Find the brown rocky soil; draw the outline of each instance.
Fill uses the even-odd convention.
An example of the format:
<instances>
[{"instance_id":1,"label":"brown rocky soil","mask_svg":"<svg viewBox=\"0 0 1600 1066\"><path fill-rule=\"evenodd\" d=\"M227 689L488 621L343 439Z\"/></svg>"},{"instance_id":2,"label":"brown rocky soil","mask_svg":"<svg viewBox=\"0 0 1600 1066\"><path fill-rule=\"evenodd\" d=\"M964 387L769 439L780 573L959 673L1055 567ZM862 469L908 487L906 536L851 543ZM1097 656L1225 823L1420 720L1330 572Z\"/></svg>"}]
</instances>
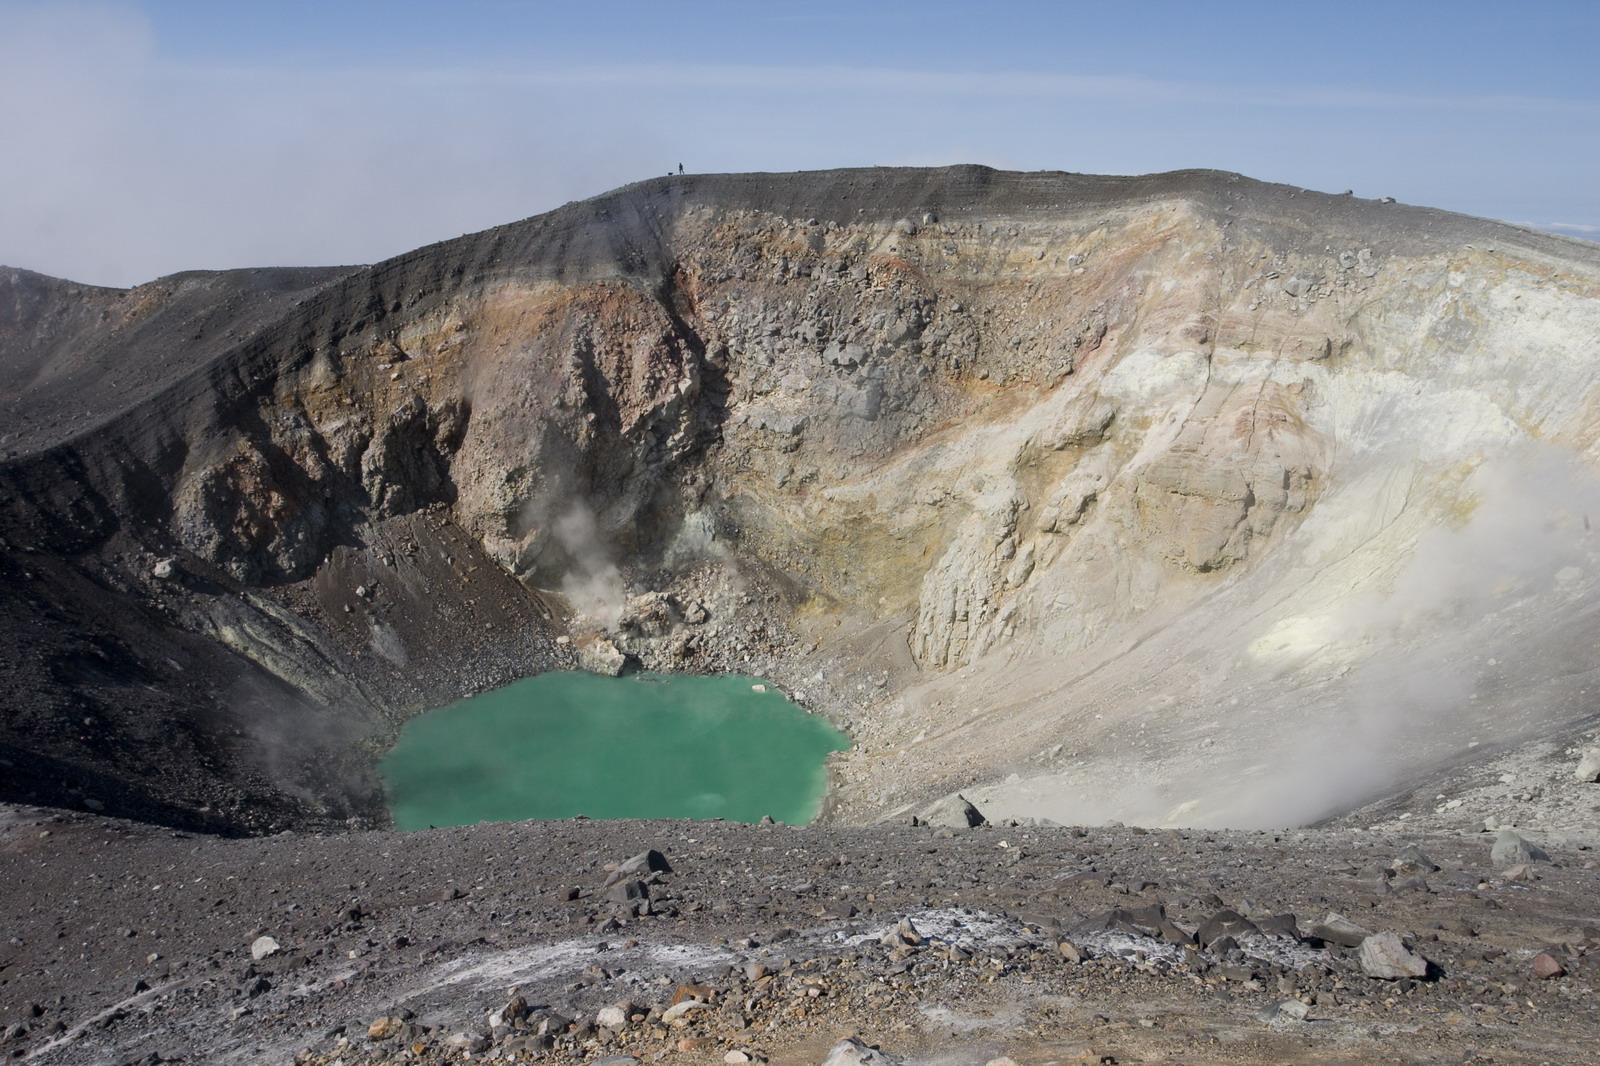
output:
<instances>
[{"instance_id":1,"label":"brown rocky soil","mask_svg":"<svg viewBox=\"0 0 1600 1066\"><path fill-rule=\"evenodd\" d=\"M720 1062L734 1050L780 1062L818 1062L831 1043L851 1033L916 1061L979 1063L1004 1052L1020 1062L1343 1063L1584 1062L1596 1031L1600 898L1593 837L1544 843L1552 859L1518 869L1490 860L1492 834L1426 827L1261 832L1013 827L860 829L648 822L526 822L409 833L303 834L232 841L40 808L8 808L0 843L11 938L0 949L0 1012L11 1056L38 1063L461 1061L583 1062L626 1053L647 1062ZM1316 938L1333 912L1373 933L1395 932L1428 965L1423 977L1367 977L1359 950ZM608 869L655 848L671 872L639 868L608 888ZM670 1008L687 997L705 1003L676 1018ZM1541 953L1563 972L1540 978ZM278 948L253 959L262 936Z\"/></svg>"}]
</instances>

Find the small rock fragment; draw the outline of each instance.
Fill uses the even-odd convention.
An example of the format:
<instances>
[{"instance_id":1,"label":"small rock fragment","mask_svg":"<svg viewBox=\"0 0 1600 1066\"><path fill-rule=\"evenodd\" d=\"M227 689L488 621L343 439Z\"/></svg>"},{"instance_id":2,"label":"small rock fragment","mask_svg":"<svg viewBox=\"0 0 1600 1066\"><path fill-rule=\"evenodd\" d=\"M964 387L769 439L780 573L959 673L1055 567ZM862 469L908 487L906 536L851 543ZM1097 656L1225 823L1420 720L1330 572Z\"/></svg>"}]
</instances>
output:
<instances>
[{"instance_id":1,"label":"small rock fragment","mask_svg":"<svg viewBox=\"0 0 1600 1066\"><path fill-rule=\"evenodd\" d=\"M693 1000L703 1003L708 1003L715 997L715 992L711 987L701 984L684 984L677 988L671 1001L672 1006L688 1000Z\"/></svg>"},{"instance_id":2,"label":"small rock fragment","mask_svg":"<svg viewBox=\"0 0 1600 1066\"><path fill-rule=\"evenodd\" d=\"M449 1049L475 1054L487 1050L490 1045L489 1039L480 1034L462 1032L458 1032L446 1038L445 1043Z\"/></svg>"},{"instance_id":3,"label":"small rock fragment","mask_svg":"<svg viewBox=\"0 0 1600 1066\"><path fill-rule=\"evenodd\" d=\"M490 1014L487 1020L491 1028L503 1025L512 1025L529 1015L529 1005L523 996L518 995L511 999L505 1006Z\"/></svg>"},{"instance_id":4,"label":"small rock fragment","mask_svg":"<svg viewBox=\"0 0 1600 1066\"><path fill-rule=\"evenodd\" d=\"M1560 977L1565 975L1566 971L1562 964L1553 956L1547 952L1542 952L1533 959L1533 975L1539 979L1551 979Z\"/></svg>"},{"instance_id":5,"label":"small rock fragment","mask_svg":"<svg viewBox=\"0 0 1600 1066\"><path fill-rule=\"evenodd\" d=\"M671 873L672 868L663 854L655 849L651 849L622 861L608 874L603 887L609 887L625 879L636 878L653 873Z\"/></svg>"},{"instance_id":6,"label":"small rock fragment","mask_svg":"<svg viewBox=\"0 0 1600 1066\"><path fill-rule=\"evenodd\" d=\"M405 1023L400 1018L391 1016L384 1016L373 1021L368 1028L368 1036L370 1040L379 1041L389 1039L397 1033Z\"/></svg>"},{"instance_id":7,"label":"small rock fragment","mask_svg":"<svg viewBox=\"0 0 1600 1066\"><path fill-rule=\"evenodd\" d=\"M1268 1005L1257 1012L1256 1016L1258 1020L1268 1023L1283 1021L1303 1022L1309 1017L1309 1009L1306 1004L1295 998Z\"/></svg>"},{"instance_id":8,"label":"small rock fragment","mask_svg":"<svg viewBox=\"0 0 1600 1066\"><path fill-rule=\"evenodd\" d=\"M920 816L924 823L934 826L950 828L971 828L985 824L986 820L979 810L959 793L954 793L937 801L924 810Z\"/></svg>"},{"instance_id":9,"label":"small rock fragment","mask_svg":"<svg viewBox=\"0 0 1600 1066\"><path fill-rule=\"evenodd\" d=\"M1308 931L1308 935L1327 942L1349 947L1359 947L1365 939L1373 935L1372 931L1334 912L1330 912L1319 922L1313 923Z\"/></svg>"},{"instance_id":10,"label":"small rock fragment","mask_svg":"<svg viewBox=\"0 0 1600 1066\"><path fill-rule=\"evenodd\" d=\"M1297 1021L1305 1021L1309 1016L1309 1008L1307 1004L1297 999L1284 1000L1279 1005L1279 1016L1290 1018Z\"/></svg>"},{"instance_id":11,"label":"small rock fragment","mask_svg":"<svg viewBox=\"0 0 1600 1066\"><path fill-rule=\"evenodd\" d=\"M610 1029L619 1030L626 1027L634 1011L634 1005L630 1002L624 1002L601 1008L597 1013L595 1019L597 1025Z\"/></svg>"},{"instance_id":12,"label":"small rock fragment","mask_svg":"<svg viewBox=\"0 0 1600 1066\"><path fill-rule=\"evenodd\" d=\"M676 605L671 597L660 592L648 592L628 599L618 620L619 627L626 632L634 633L646 637L659 637L669 632L675 623L677 612Z\"/></svg>"},{"instance_id":13,"label":"small rock fragment","mask_svg":"<svg viewBox=\"0 0 1600 1066\"><path fill-rule=\"evenodd\" d=\"M1396 877L1402 878L1420 877L1437 871L1441 868L1416 846L1412 845L1402 850L1391 863L1390 868Z\"/></svg>"},{"instance_id":14,"label":"small rock fragment","mask_svg":"<svg viewBox=\"0 0 1600 1066\"><path fill-rule=\"evenodd\" d=\"M606 893L605 897L608 902L619 903L625 903L636 900L646 900L650 899L648 888L643 881L632 880L615 883Z\"/></svg>"},{"instance_id":15,"label":"small rock fragment","mask_svg":"<svg viewBox=\"0 0 1600 1066\"><path fill-rule=\"evenodd\" d=\"M1408 949L1397 933L1386 931L1366 938L1360 945L1359 960L1363 971L1369 976L1382 979L1396 979L1427 976L1428 962Z\"/></svg>"},{"instance_id":16,"label":"small rock fragment","mask_svg":"<svg viewBox=\"0 0 1600 1066\"><path fill-rule=\"evenodd\" d=\"M1491 852L1491 860L1498 865L1511 865L1519 863L1550 862L1548 854L1513 830L1506 828L1498 831Z\"/></svg>"},{"instance_id":17,"label":"small rock fragment","mask_svg":"<svg viewBox=\"0 0 1600 1066\"><path fill-rule=\"evenodd\" d=\"M1265 935L1294 940L1300 940L1300 932L1298 928L1296 916L1292 912L1263 918L1258 920L1257 925L1260 932Z\"/></svg>"},{"instance_id":18,"label":"small rock fragment","mask_svg":"<svg viewBox=\"0 0 1600 1066\"><path fill-rule=\"evenodd\" d=\"M661 1014L661 1021L665 1024L670 1024L677 1021L693 1011L708 1009L708 1004L694 999L686 999L669 1007Z\"/></svg>"},{"instance_id":19,"label":"small rock fragment","mask_svg":"<svg viewBox=\"0 0 1600 1066\"><path fill-rule=\"evenodd\" d=\"M1259 926L1231 909L1224 909L1215 913L1196 931L1195 938L1198 943L1209 948L1224 937L1238 938L1243 935L1259 932Z\"/></svg>"},{"instance_id":20,"label":"small rock fragment","mask_svg":"<svg viewBox=\"0 0 1600 1066\"><path fill-rule=\"evenodd\" d=\"M280 943L272 937L266 935L257 938L252 944L250 951L253 959L258 961L278 953L281 949Z\"/></svg>"},{"instance_id":21,"label":"small rock fragment","mask_svg":"<svg viewBox=\"0 0 1600 1066\"><path fill-rule=\"evenodd\" d=\"M1588 749L1581 758L1575 770L1574 775L1577 780L1587 783L1600 782L1600 747Z\"/></svg>"},{"instance_id":22,"label":"small rock fragment","mask_svg":"<svg viewBox=\"0 0 1600 1066\"><path fill-rule=\"evenodd\" d=\"M886 945L905 946L917 947L924 944L925 940L909 917L901 919L895 928L881 937L880 942Z\"/></svg>"},{"instance_id":23,"label":"small rock fragment","mask_svg":"<svg viewBox=\"0 0 1600 1066\"><path fill-rule=\"evenodd\" d=\"M896 1066L904 1060L899 1057L887 1054L866 1044L857 1038L851 1037L839 1042L830 1051L822 1066Z\"/></svg>"},{"instance_id":24,"label":"small rock fragment","mask_svg":"<svg viewBox=\"0 0 1600 1066\"><path fill-rule=\"evenodd\" d=\"M599 639L582 647L580 651L579 666L583 670L604 676L616 677L621 675L626 663L626 655L611 640Z\"/></svg>"}]
</instances>

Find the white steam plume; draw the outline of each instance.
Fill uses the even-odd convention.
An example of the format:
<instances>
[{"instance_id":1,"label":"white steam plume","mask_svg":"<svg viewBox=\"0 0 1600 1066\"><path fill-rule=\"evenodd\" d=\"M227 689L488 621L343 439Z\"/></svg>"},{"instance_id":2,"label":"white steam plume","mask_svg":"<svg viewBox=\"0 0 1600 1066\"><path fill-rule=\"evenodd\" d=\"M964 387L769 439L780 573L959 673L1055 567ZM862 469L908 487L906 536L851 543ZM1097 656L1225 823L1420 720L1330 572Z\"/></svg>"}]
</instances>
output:
<instances>
[{"instance_id":1,"label":"white steam plume","mask_svg":"<svg viewBox=\"0 0 1600 1066\"><path fill-rule=\"evenodd\" d=\"M562 580L561 590L577 613L606 629L614 629L619 621L627 600L627 590L622 574L601 534L593 511L581 501L577 501L553 523L552 532L569 557L570 565Z\"/></svg>"},{"instance_id":2,"label":"white steam plume","mask_svg":"<svg viewBox=\"0 0 1600 1066\"><path fill-rule=\"evenodd\" d=\"M1362 654L1309 726L1276 752L1265 752L1239 783L1236 802L1207 821L1239 827L1294 825L1348 809L1406 781L1418 768L1458 757L1476 745L1512 741L1585 713L1580 680L1600 625L1587 605L1600 567L1600 541L1590 532L1591 516L1600 517L1600 479L1573 454L1548 447L1485 462L1468 481L1471 510L1464 520L1427 530L1390 590L1354 596L1331 620L1326 643Z\"/></svg>"}]
</instances>

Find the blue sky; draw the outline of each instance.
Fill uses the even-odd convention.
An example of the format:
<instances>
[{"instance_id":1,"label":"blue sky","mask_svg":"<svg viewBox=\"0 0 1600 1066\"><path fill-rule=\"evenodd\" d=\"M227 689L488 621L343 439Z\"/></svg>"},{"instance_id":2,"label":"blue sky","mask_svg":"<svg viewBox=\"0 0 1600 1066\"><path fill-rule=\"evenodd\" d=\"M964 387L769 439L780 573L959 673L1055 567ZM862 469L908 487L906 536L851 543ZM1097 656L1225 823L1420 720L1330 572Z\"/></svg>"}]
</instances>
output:
<instances>
[{"instance_id":1,"label":"blue sky","mask_svg":"<svg viewBox=\"0 0 1600 1066\"><path fill-rule=\"evenodd\" d=\"M514 2L510 0L303 2L0 0L0 262L103 284L130 284L181 268L372 261L442 238L526 216L684 163L691 171L792 170L852 165L981 162L999 167L1121 174L1207 166L1330 191L1344 190L1600 235L1600 3L1391 3L945 2Z\"/></svg>"}]
</instances>

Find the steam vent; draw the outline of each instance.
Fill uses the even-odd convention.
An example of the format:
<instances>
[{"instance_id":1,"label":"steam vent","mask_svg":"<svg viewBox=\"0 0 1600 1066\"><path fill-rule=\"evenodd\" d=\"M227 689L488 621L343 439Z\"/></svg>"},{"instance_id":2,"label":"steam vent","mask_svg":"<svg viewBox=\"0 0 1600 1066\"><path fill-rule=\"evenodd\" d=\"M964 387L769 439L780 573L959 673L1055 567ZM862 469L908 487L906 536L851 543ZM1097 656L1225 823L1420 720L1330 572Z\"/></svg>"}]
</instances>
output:
<instances>
[{"instance_id":1,"label":"steam vent","mask_svg":"<svg viewBox=\"0 0 1600 1066\"><path fill-rule=\"evenodd\" d=\"M1295 826L1338 815L1440 769L1593 720L1600 497L1600 246L1493 222L1195 170L1129 179L956 167L660 178L371 266L180 273L128 290L94 288L14 269L0 271L0 669L4 798L233 835L386 823L377 762L413 715L548 670L732 673L764 678L847 733L854 746L831 759L824 823L900 822L957 792L993 821L1239 828Z\"/></svg>"}]
</instances>

